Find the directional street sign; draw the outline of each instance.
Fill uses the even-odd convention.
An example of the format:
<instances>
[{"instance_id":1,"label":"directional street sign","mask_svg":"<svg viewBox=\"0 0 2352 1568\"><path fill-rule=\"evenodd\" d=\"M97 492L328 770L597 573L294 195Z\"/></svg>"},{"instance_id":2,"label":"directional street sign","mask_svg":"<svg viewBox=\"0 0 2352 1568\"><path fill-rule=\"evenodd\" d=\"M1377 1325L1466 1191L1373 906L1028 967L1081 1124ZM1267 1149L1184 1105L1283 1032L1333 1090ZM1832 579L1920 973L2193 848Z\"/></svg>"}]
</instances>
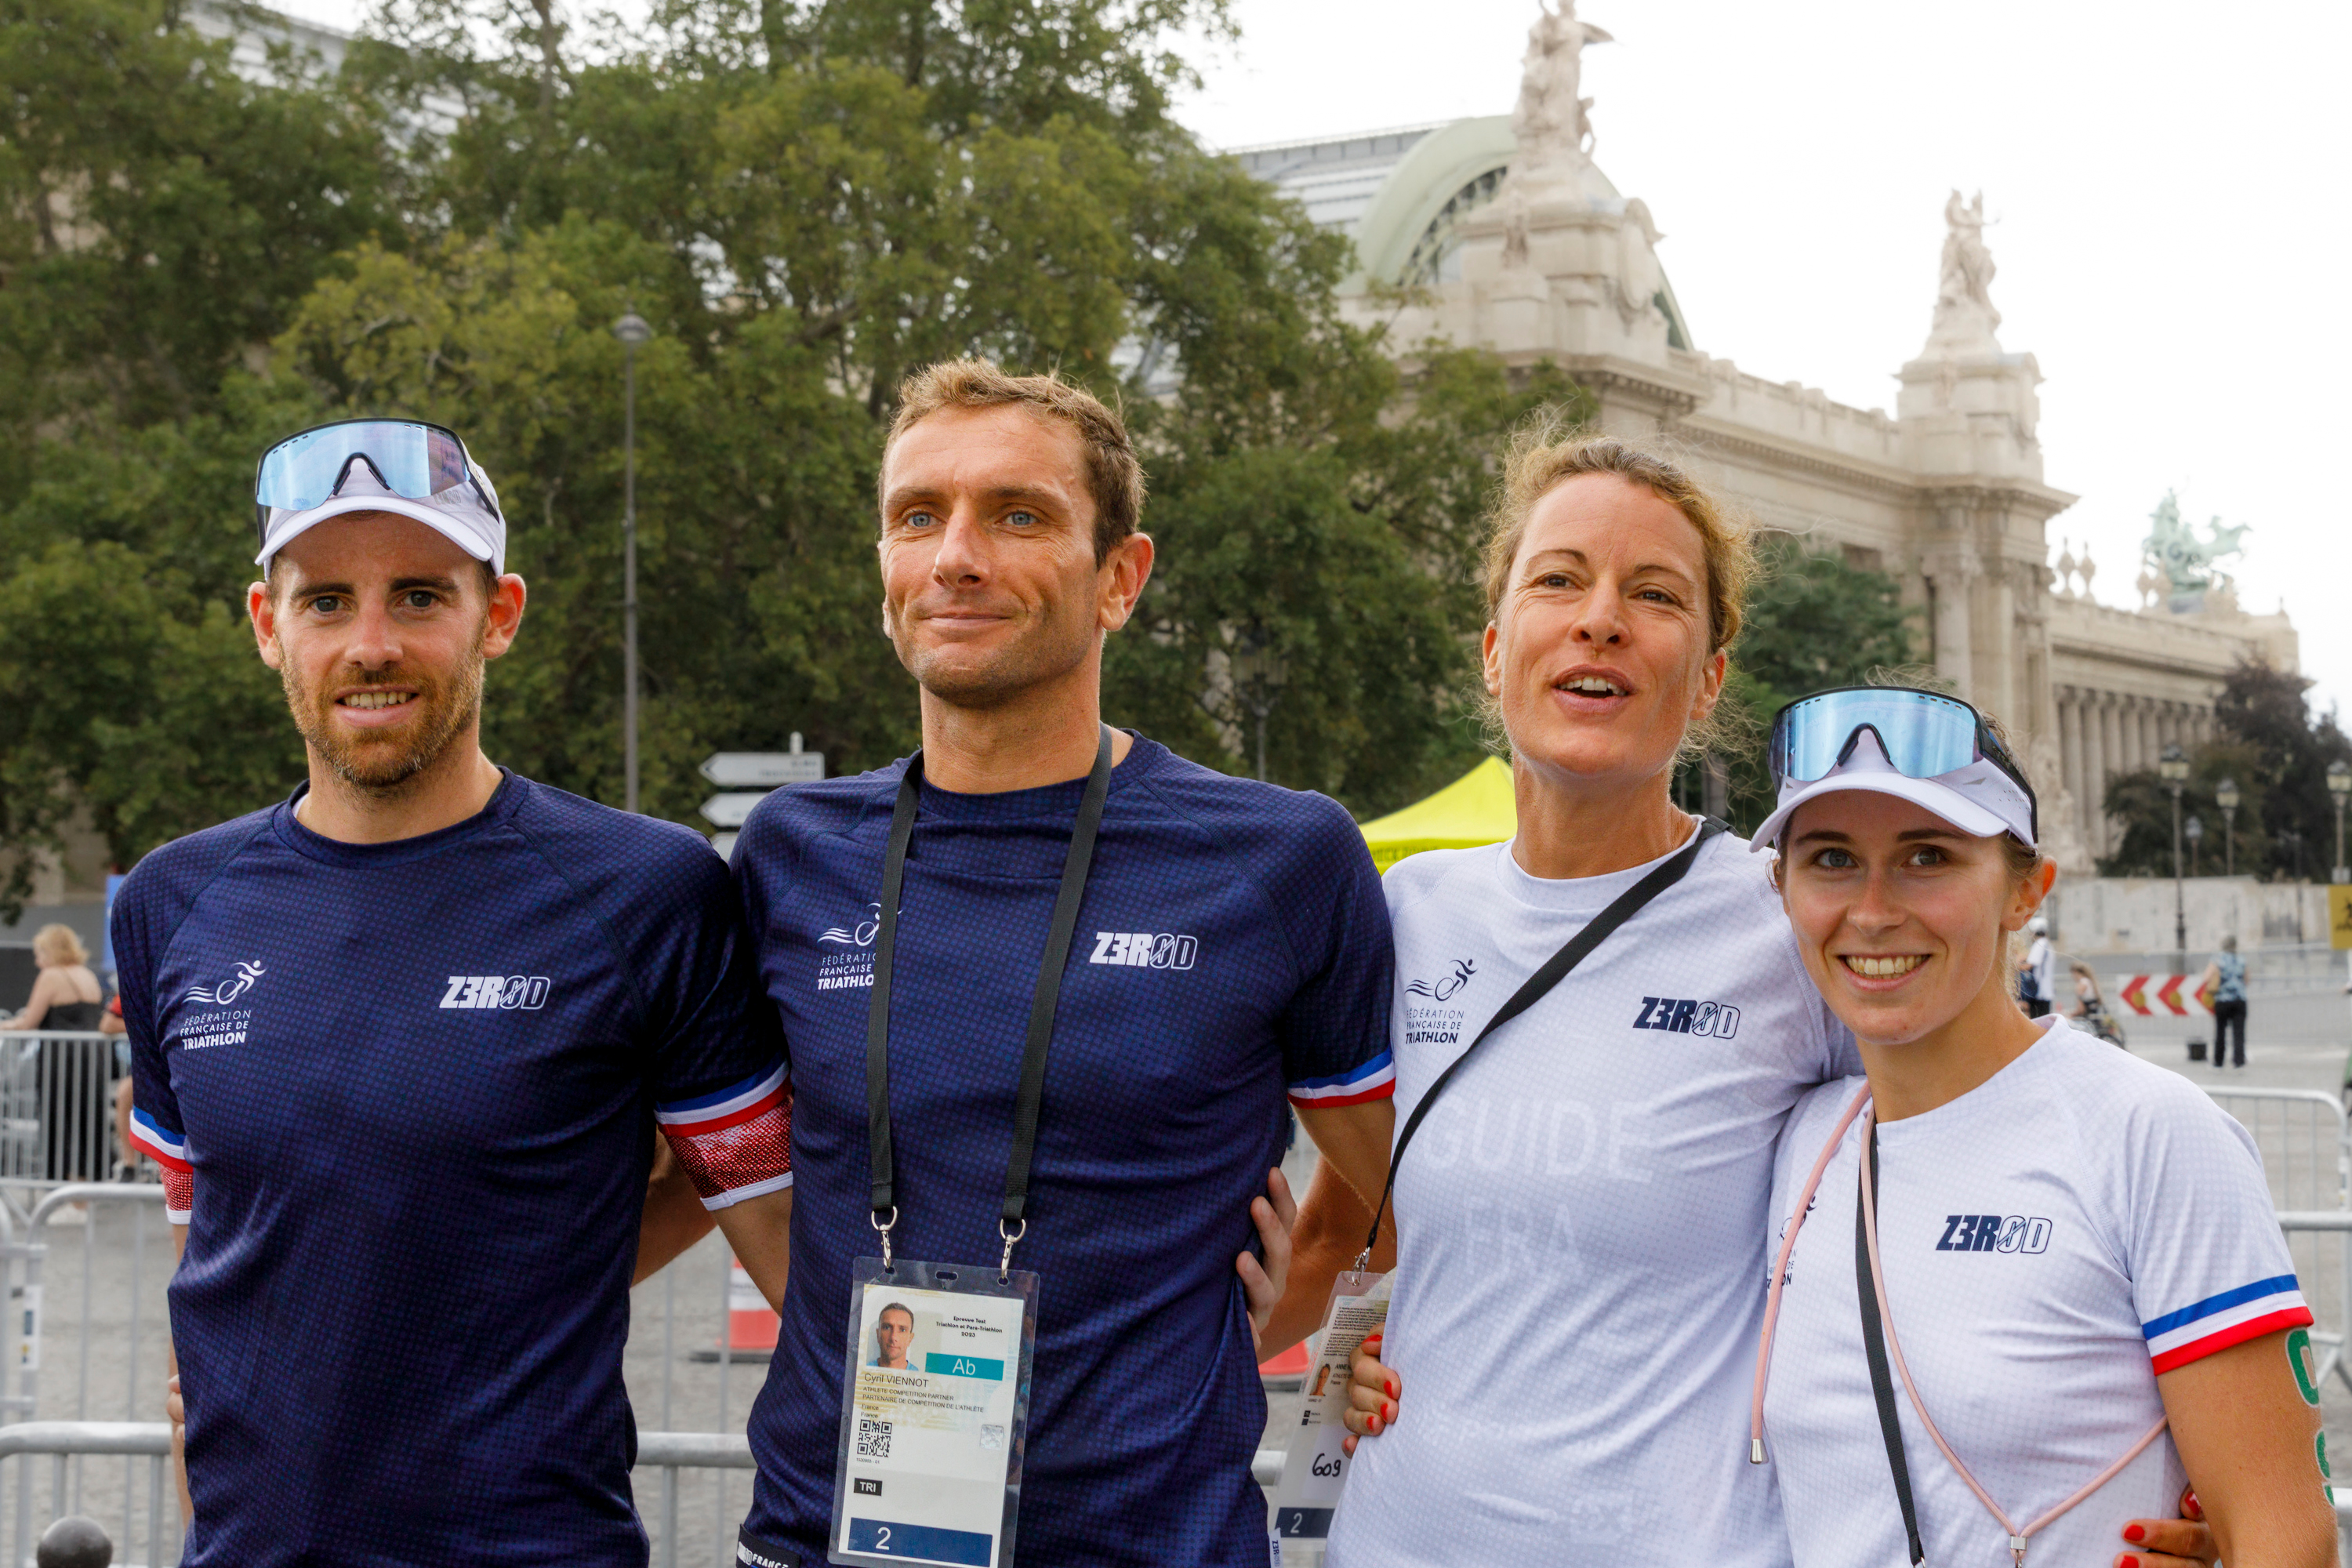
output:
<instances>
[{"instance_id":1,"label":"directional street sign","mask_svg":"<svg viewBox=\"0 0 2352 1568\"><path fill-rule=\"evenodd\" d=\"M716 752L702 763L699 770L708 782L723 789L765 789L792 784L822 780L825 776L824 753L796 751L781 752Z\"/></svg>"},{"instance_id":2,"label":"directional street sign","mask_svg":"<svg viewBox=\"0 0 2352 1568\"><path fill-rule=\"evenodd\" d=\"M716 826L722 828L740 828L751 811L764 797L764 792L730 792L715 795L701 805L700 813Z\"/></svg>"}]
</instances>

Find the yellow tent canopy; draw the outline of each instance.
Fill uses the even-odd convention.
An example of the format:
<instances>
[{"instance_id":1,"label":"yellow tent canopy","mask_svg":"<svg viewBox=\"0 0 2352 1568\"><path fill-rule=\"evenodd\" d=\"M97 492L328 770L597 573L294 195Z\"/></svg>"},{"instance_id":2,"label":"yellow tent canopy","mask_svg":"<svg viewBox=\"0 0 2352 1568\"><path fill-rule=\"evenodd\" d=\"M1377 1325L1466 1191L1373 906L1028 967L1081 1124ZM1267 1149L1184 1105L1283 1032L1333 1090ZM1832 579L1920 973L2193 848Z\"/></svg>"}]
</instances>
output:
<instances>
[{"instance_id":1,"label":"yellow tent canopy","mask_svg":"<svg viewBox=\"0 0 2352 1568\"><path fill-rule=\"evenodd\" d=\"M1511 838L1517 827L1511 769L1502 761L1489 756L1468 773L1427 798L1361 826L1378 869L1383 872L1398 860L1424 849L1475 847Z\"/></svg>"}]
</instances>

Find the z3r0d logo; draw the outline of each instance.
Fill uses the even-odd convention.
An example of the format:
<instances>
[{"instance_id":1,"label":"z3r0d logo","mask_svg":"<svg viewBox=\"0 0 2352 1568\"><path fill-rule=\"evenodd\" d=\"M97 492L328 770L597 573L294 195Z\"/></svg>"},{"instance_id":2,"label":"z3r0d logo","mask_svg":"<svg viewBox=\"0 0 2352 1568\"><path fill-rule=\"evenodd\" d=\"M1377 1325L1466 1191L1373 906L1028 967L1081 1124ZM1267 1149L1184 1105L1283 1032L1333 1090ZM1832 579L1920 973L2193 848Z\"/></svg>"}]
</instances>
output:
<instances>
[{"instance_id":1,"label":"z3r0d logo","mask_svg":"<svg viewBox=\"0 0 2352 1568\"><path fill-rule=\"evenodd\" d=\"M1186 971L1194 966L1198 945L1195 938L1185 934L1097 931L1089 963Z\"/></svg>"},{"instance_id":2,"label":"z3r0d logo","mask_svg":"<svg viewBox=\"0 0 2352 1568\"><path fill-rule=\"evenodd\" d=\"M1633 1026L1638 1029L1648 1029L1730 1039L1736 1035L1740 1016L1739 1008L1715 1001L1645 996Z\"/></svg>"},{"instance_id":3,"label":"z3r0d logo","mask_svg":"<svg viewBox=\"0 0 2352 1568\"><path fill-rule=\"evenodd\" d=\"M550 978L543 976L507 975L452 975L447 978L447 987L438 1005L441 1009L515 1010L539 1010L544 1004L550 990Z\"/></svg>"}]
</instances>

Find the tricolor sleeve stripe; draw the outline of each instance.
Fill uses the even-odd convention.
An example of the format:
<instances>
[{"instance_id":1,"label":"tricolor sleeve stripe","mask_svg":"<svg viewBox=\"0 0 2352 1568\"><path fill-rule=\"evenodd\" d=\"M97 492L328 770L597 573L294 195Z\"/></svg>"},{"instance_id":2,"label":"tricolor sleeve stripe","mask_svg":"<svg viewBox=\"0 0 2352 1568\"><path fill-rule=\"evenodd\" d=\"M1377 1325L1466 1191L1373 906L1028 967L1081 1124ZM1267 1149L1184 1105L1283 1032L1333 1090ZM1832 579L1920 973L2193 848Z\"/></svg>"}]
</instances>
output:
<instances>
[{"instance_id":1,"label":"tricolor sleeve stripe","mask_svg":"<svg viewBox=\"0 0 2352 1568\"><path fill-rule=\"evenodd\" d=\"M134 1109L130 1128L131 1141L166 1171L185 1174L191 1172L184 1135L166 1129L150 1113L142 1109Z\"/></svg>"},{"instance_id":2,"label":"tricolor sleeve stripe","mask_svg":"<svg viewBox=\"0 0 2352 1568\"><path fill-rule=\"evenodd\" d=\"M707 1208L714 1211L790 1186L793 1182L790 1139L790 1090L782 1066L717 1092L656 1106L656 1118L679 1164Z\"/></svg>"},{"instance_id":3,"label":"tricolor sleeve stripe","mask_svg":"<svg viewBox=\"0 0 2352 1568\"><path fill-rule=\"evenodd\" d=\"M754 1120L782 1102L786 1070L781 1064L764 1075L758 1075L714 1093L656 1106L656 1121L672 1138L699 1136Z\"/></svg>"},{"instance_id":4,"label":"tricolor sleeve stripe","mask_svg":"<svg viewBox=\"0 0 2352 1568\"><path fill-rule=\"evenodd\" d=\"M1342 1107L1392 1097L1396 1083L1391 1054L1384 1050L1376 1057L1346 1073L1298 1081L1288 1086L1288 1098L1296 1107L1313 1109Z\"/></svg>"},{"instance_id":5,"label":"tricolor sleeve stripe","mask_svg":"<svg viewBox=\"0 0 2352 1568\"><path fill-rule=\"evenodd\" d=\"M2142 1325L2157 1373L2165 1373L2218 1352L2274 1331L2310 1325L2315 1321L2298 1289L2295 1277L2291 1274L2266 1279L2210 1298Z\"/></svg>"}]
</instances>

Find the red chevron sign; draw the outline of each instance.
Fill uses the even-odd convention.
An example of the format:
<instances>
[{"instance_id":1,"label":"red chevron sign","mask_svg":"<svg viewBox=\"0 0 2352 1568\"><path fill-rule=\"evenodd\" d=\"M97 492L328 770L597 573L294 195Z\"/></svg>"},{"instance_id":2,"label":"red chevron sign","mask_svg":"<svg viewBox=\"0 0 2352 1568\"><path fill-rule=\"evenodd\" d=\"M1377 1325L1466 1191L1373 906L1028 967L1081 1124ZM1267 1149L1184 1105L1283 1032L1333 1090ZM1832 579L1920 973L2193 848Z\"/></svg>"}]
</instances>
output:
<instances>
[{"instance_id":1,"label":"red chevron sign","mask_svg":"<svg viewBox=\"0 0 2352 1568\"><path fill-rule=\"evenodd\" d=\"M2143 974L2117 977L2116 998L2122 1005L2137 1015L2186 1016L2193 1011L2211 1012L2210 987L2202 986L2184 995L2184 988L2192 977L2182 974Z\"/></svg>"}]
</instances>

